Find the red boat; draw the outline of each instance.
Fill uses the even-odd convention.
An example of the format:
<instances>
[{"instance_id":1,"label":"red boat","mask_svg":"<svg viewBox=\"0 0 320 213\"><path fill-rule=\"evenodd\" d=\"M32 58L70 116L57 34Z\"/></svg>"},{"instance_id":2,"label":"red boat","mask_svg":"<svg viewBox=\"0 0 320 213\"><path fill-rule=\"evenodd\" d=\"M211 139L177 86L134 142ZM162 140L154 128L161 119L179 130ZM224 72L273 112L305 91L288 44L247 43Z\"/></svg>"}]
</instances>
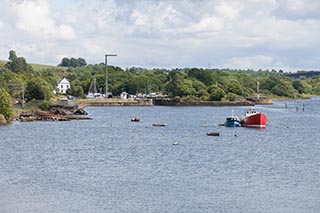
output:
<instances>
[{"instance_id":1,"label":"red boat","mask_svg":"<svg viewBox=\"0 0 320 213\"><path fill-rule=\"evenodd\" d=\"M262 128L266 127L267 119L266 115L253 109L247 109L245 113L245 115L241 120L241 125L245 127L251 127Z\"/></svg>"}]
</instances>

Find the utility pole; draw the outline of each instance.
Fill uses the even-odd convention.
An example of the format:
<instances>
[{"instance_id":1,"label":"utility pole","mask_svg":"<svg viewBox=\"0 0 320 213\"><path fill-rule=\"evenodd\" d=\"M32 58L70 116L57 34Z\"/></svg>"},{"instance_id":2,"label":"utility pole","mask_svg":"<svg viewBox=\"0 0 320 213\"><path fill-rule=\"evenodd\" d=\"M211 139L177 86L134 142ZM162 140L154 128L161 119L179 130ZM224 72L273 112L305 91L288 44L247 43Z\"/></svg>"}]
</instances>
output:
<instances>
[{"instance_id":1,"label":"utility pole","mask_svg":"<svg viewBox=\"0 0 320 213\"><path fill-rule=\"evenodd\" d=\"M115 54L106 54L105 57L105 64L106 68L105 73L106 77L105 75L106 80L105 78L106 82L105 95L105 98L108 98L108 72L107 57L110 56L118 56Z\"/></svg>"},{"instance_id":2,"label":"utility pole","mask_svg":"<svg viewBox=\"0 0 320 213\"><path fill-rule=\"evenodd\" d=\"M24 93L25 93L24 83L22 81L22 108L24 108L25 102L25 97Z\"/></svg>"},{"instance_id":3,"label":"utility pole","mask_svg":"<svg viewBox=\"0 0 320 213\"><path fill-rule=\"evenodd\" d=\"M261 82L257 81L257 99L261 98L260 97L259 92L259 87L260 83Z\"/></svg>"}]
</instances>

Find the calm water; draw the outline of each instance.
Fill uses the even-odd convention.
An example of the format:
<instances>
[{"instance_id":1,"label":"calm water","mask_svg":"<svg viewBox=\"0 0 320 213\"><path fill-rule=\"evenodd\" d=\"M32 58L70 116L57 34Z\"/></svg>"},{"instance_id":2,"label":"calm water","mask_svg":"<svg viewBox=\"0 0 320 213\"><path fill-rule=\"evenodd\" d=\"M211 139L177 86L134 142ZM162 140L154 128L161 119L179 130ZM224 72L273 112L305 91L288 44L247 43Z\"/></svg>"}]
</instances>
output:
<instances>
[{"instance_id":1,"label":"calm water","mask_svg":"<svg viewBox=\"0 0 320 213\"><path fill-rule=\"evenodd\" d=\"M245 107L118 107L86 108L93 120L87 121L16 123L0 127L0 212L320 212L320 99L287 102L287 110L284 102L276 102L270 106L257 106L256 109L267 114L268 118L267 128L262 130L246 128L229 128L218 126L233 109L235 115L242 115ZM215 131L222 133L220 137L208 137L205 133ZM142 122L138 123L130 122L133 116L141 116ZM152 127L152 123L167 123L167 127ZM297 113L295 106L300 107ZM176 141L180 145L172 145ZM301 110L305 104L305 111Z\"/></svg>"}]
</instances>

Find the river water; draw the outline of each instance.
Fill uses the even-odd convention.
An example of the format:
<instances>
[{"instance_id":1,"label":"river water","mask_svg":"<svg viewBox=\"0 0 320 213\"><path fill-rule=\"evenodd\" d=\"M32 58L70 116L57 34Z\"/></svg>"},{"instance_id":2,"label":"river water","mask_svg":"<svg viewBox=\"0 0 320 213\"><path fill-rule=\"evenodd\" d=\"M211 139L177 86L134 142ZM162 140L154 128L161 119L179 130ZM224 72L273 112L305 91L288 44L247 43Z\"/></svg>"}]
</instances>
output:
<instances>
[{"instance_id":1,"label":"river water","mask_svg":"<svg viewBox=\"0 0 320 213\"><path fill-rule=\"evenodd\" d=\"M263 129L256 129L240 127L230 128L219 126L232 111L240 117L243 113L246 107L167 107L163 106L143 107L96 107L86 108L92 120L61 122L38 122L22 123L16 122L12 124L0 127L0 212L291 212L320 212L320 98L315 98L310 100L292 101L278 101L268 106L255 106L257 110L265 113L268 118L267 128ZM212 131L220 132L220 137L210 137L205 134ZM167 127L153 127L152 123L166 123ZM142 122L130 122L131 117L139 116Z\"/></svg>"}]
</instances>

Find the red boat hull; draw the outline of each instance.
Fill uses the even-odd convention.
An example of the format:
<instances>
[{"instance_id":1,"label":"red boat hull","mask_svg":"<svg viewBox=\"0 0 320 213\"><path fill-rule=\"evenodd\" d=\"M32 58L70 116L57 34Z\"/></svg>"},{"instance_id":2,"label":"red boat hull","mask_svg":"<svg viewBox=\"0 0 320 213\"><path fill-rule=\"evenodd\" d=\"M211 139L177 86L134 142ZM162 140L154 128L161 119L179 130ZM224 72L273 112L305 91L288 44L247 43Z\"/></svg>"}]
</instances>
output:
<instances>
[{"instance_id":1,"label":"red boat hull","mask_svg":"<svg viewBox=\"0 0 320 213\"><path fill-rule=\"evenodd\" d=\"M241 124L245 127L249 127L262 128L266 127L267 119L266 115L262 113L258 113L256 114L250 115L246 117L243 118Z\"/></svg>"}]
</instances>

